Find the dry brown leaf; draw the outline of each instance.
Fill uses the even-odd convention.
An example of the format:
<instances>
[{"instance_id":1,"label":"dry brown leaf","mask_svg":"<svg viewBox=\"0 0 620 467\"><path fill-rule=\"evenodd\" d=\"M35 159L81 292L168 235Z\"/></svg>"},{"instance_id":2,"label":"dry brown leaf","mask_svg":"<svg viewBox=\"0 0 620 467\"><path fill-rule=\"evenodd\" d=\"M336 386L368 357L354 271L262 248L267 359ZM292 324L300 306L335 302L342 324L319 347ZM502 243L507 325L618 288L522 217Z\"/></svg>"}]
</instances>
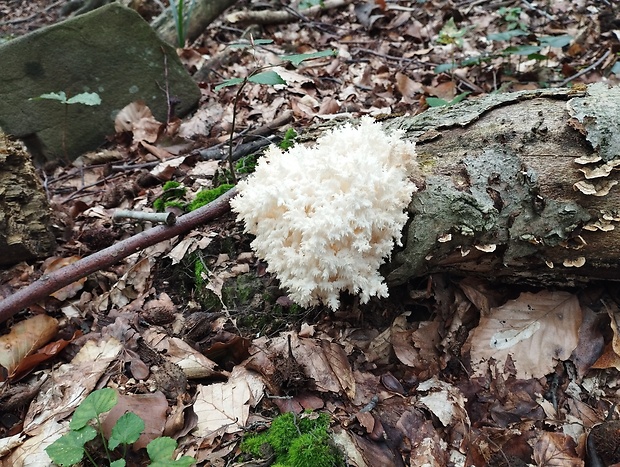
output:
<instances>
[{"instance_id":1,"label":"dry brown leaf","mask_svg":"<svg viewBox=\"0 0 620 467\"><path fill-rule=\"evenodd\" d=\"M396 86L398 90L401 94L404 101L408 103L412 103L414 98L422 91L422 84L413 80L404 74L399 71L396 74Z\"/></svg>"},{"instance_id":2,"label":"dry brown leaf","mask_svg":"<svg viewBox=\"0 0 620 467\"><path fill-rule=\"evenodd\" d=\"M591 369L602 369L615 368L620 371L620 357L615 351L611 342L606 344L600 357L592 364Z\"/></svg>"},{"instance_id":3,"label":"dry brown leaf","mask_svg":"<svg viewBox=\"0 0 620 467\"><path fill-rule=\"evenodd\" d=\"M41 347L53 339L58 330L58 321L55 319L46 315L36 315L36 316L19 322L12 326L10 333L0 337L0 365L7 370L9 377L12 376L22 360L27 356L34 353Z\"/></svg>"},{"instance_id":4,"label":"dry brown leaf","mask_svg":"<svg viewBox=\"0 0 620 467\"><path fill-rule=\"evenodd\" d=\"M70 344L73 340L82 335L82 332L78 330L74 334L70 340L61 339L50 343L42 347L36 352L25 357L9 374L9 379L13 382L19 381L26 376L32 371L41 363L51 359L55 357Z\"/></svg>"},{"instance_id":5,"label":"dry brown leaf","mask_svg":"<svg viewBox=\"0 0 620 467\"><path fill-rule=\"evenodd\" d=\"M228 382L211 384L207 386L199 385L194 406L194 411L198 418L197 428L199 436L207 436L213 432L220 431L230 433L242 431L248 419L250 407L254 407L262 398L264 389L264 383L257 373L252 372L239 365L233 369Z\"/></svg>"},{"instance_id":6,"label":"dry brown leaf","mask_svg":"<svg viewBox=\"0 0 620 467\"><path fill-rule=\"evenodd\" d=\"M578 334L582 319L582 311L576 296L566 292L555 292L543 291L536 294L526 293L498 308L492 308L488 317L481 317L479 325L470 333L466 345L470 350L471 363L476 377L486 373L489 361L493 359L502 366L508 357L511 356L519 379L539 378L551 373L558 360L567 360L578 344Z\"/></svg>"},{"instance_id":7,"label":"dry brown leaf","mask_svg":"<svg viewBox=\"0 0 620 467\"><path fill-rule=\"evenodd\" d=\"M149 107L145 105L145 103L141 101L136 101L129 104L119 111L115 119L115 132L133 131L135 125L142 119L154 119L153 115Z\"/></svg>"},{"instance_id":8,"label":"dry brown leaf","mask_svg":"<svg viewBox=\"0 0 620 467\"><path fill-rule=\"evenodd\" d=\"M56 257L47 259L43 264L44 274L48 274L71 264L81 259L79 256L71 256L69 257ZM61 301L63 301L74 296L83 288L83 284L85 283L87 278L84 277L50 294L54 297Z\"/></svg>"},{"instance_id":9,"label":"dry brown leaf","mask_svg":"<svg viewBox=\"0 0 620 467\"><path fill-rule=\"evenodd\" d=\"M405 315L402 315L394 320L391 333L391 341L395 355L402 363L416 369L421 379L426 379L437 373L441 368L437 346L441 341L441 337L438 333L442 323L428 321L420 322L417 330L406 329L408 326Z\"/></svg>"},{"instance_id":10,"label":"dry brown leaf","mask_svg":"<svg viewBox=\"0 0 620 467\"><path fill-rule=\"evenodd\" d=\"M551 467L583 467L585 462L577 457L575 442L571 437L560 433L542 432L541 435L530 443L534 449L533 456L534 460L538 466Z\"/></svg>"},{"instance_id":11,"label":"dry brown leaf","mask_svg":"<svg viewBox=\"0 0 620 467\"><path fill-rule=\"evenodd\" d=\"M119 341L113 338L90 340L85 343L69 364L62 365L52 372L50 380L43 385L36 400L30 406L24 421L24 433L34 434L46 429L45 426L56 419L60 419L70 415L88 394L93 390L110 363L117 360L123 346Z\"/></svg>"},{"instance_id":12,"label":"dry brown leaf","mask_svg":"<svg viewBox=\"0 0 620 467\"><path fill-rule=\"evenodd\" d=\"M349 361L345 352L340 344L323 340L321 342L321 346L326 356L330 366L339 382L346 395L352 400L355 398L355 381Z\"/></svg>"},{"instance_id":13,"label":"dry brown leaf","mask_svg":"<svg viewBox=\"0 0 620 467\"><path fill-rule=\"evenodd\" d=\"M439 380L435 377L430 379L419 384L417 391L423 395L418 398L418 403L430 410L440 421L446 427L460 423L466 426L470 425L469 417L465 408L465 399L460 389L448 383Z\"/></svg>"},{"instance_id":14,"label":"dry brown leaf","mask_svg":"<svg viewBox=\"0 0 620 467\"><path fill-rule=\"evenodd\" d=\"M343 388L339 379L334 372L330 364L330 358L326 355L319 342L314 339L301 339L296 335L292 335L292 350L294 358L305 370L305 374L314 380L316 387L319 391L339 393ZM355 385L352 386L354 391ZM283 336L285 340L287 336Z\"/></svg>"},{"instance_id":15,"label":"dry brown leaf","mask_svg":"<svg viewBox=\"0 0 620 467\"><path fill-rule=\"evenodd\" d=\"M153 328L149 328L143 334L146 343L160 352L166 355L166 358L180 367L189 379L196 379L218 377L222 377L222 372L216 370L217 364L206 357L179 338L171 337L164 333L158 332Z\"/></svg>"}]
</instances>

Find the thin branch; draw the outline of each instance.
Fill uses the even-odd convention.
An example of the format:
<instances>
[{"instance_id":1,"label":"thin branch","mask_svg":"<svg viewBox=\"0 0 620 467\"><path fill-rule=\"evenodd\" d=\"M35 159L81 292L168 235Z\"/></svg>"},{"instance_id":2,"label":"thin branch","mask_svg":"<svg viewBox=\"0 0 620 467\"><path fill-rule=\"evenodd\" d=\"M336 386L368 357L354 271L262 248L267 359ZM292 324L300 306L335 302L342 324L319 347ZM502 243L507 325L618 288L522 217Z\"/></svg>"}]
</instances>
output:
<instances>
[{"instance_id":1,"label":"thin branch","mask_svg":"<svg viewBox=\"0 0 620 467\"><path fill-rule=\"evenodd\" d=\"M162 223L168 225L172 225L176 223L176 215L171 212L149 212L118 209L113 214L113 220L118 221L122 219L131 219L145 222Z\"/></svg>"},{"instance_id":2,"label":"thin branch","mask_svg":"<svg viewBox=\"0 0 620 467\"><path fill-rule=\"evenodd\" d=\"M607 50L606 53L595 62L589 66L583 69L577 73L567 78L559 84L559 87L563 87L570 82L596 68L611 54L611 50Z\"/></svg>"},{"instance_id":3,"label":"thin branch","mask_svg":"<svg viewBox=\"0 0 620 467\"><path fill-rule=\"evenodd\" d=\"M229 202L238 192L233 188L211 203L178 218L176 224L172 226L163 225L152 228L109 247L49 274L45 274L35 282L0 301L0 323L7 320L21 310L47 297L56 291L92 273L114 264L132 254L162 241L187 232L220 216L229 210Z\"/></svg>"}]
</instances>

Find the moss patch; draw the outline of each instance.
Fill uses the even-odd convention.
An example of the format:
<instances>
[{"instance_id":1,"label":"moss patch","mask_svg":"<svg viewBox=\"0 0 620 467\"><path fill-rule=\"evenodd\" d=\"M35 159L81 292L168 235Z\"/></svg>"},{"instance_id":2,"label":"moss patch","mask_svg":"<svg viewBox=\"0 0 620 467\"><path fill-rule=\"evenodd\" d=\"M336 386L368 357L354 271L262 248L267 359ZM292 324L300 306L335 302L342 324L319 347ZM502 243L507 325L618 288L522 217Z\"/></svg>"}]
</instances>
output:
<instances>
[{"instance_id":1,"label":"moss patch","mask_svg":"<svg viewBox=\"0 0 620 467\"><path fill-rule=\"evenodd\" d=\"M286 413L275 418L267 431L257 435L251 435L244 440L240 449L256 458L263 458L266 451L272 451L275 457L274 466L287 467L336 467L345 465L341 454L331 442L331 437L329 433L329 416L325 414L316 415L306 413L299 417L291 413Z\"/></svg>"}]
</instances>

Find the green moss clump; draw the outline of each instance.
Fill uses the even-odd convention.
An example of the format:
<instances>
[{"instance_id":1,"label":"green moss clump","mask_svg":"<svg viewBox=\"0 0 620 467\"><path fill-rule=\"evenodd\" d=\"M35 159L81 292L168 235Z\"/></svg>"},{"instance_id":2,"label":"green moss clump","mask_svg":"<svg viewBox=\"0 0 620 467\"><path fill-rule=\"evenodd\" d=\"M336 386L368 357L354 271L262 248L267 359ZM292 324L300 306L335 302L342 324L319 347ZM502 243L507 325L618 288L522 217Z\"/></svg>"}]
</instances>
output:
<instances>
[{"instance_id":1,"label":"green moss clump","mask_svg":"<svg viewBox=\"0 0 620 467\"><path fill-rule=\"evenodd\" d=\"M274 466L287 467L339 467L344 465L342 454L330 443L329 426L329 415L321 414L314 418L306 416L298 417L290 412L276 417L267 431L261 434L249 436L242 442L241 450L255 457L260 458L266 444L270 446L275 456Z\"/></svg>"},{"instance_id":2,"label":"green moss clump","mask_svg":"<svg viewBox=\"0 0 620 467\"><path fill-rule=\"evenodd\" d=\"M195 210L213 201L223 194L235 186L231 184L222 184L216 188L207 190L202 190L197 193L195 198L189 205L187 210L191 211Z\"/></svg>"},{"instance_id":3,"label":"green moss clump","mask_svg":"<svg viewBox=\"0 0 620 467\"><path fill-rule=\"evenodd\" d=\"M181 183L174 181L168 181L163 186L163 194L153 202L153 208L158 212L163 212L168 207L177 207L185 211L186 205L182 200L185 195L187 190Z\"/></svg>"},{"instance_id":4,"label":"green moss clump","mask_svg":"<svg viewBox=\"0 0 620 467\"><path fill-rule=\"evenodd\" d=\"M257 163L258 155L256 154L251 154L242 158L236 163L235 167L236 173L241 174L247 174L251 173L255 171L256 163Z\"/></svg>"}]
</instances>

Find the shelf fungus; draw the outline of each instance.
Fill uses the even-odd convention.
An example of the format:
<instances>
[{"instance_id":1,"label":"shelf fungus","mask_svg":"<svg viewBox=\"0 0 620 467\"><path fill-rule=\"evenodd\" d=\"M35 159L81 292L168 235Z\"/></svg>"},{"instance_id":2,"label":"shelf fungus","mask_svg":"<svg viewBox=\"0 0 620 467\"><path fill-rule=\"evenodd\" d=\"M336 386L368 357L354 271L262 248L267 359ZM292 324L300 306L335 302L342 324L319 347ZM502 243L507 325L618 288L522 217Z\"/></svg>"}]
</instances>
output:
<instances>
[{"instance_id":1,"label":"shelf fungus","mask_svg":"<svg viewBox=\"0 0 620 467\"><path fill-rule=\"evenodd\" d=\"M582 193L586 195L591 195L599 197L606 196L610 191L612 187L618 184L618 181L612 180L594 184L589 182L583 181L578 182L573 185L573 189Z\"/></svg>"},{"instance_id":2,"label":"shelf fungus","mask_svg":"<svg viewBox=\"0 0 620 467\"><path fill-rule=\"evenodd\" d=\"M584 230L593 231L605 231L605 232L614 230L615 226L608 221L602 220L597 220L597 221L584 225L583 228Z\"/></svg>"},{"instance_id":3,"label":"shelf fungus","mask_svg":"<svg viewBox=\"0 0 620 467\"><path fill-rule=\"evenodd\" d=\"M585 167L579 168L579 171L583 173L586 179L591 179L607 177L616 167L620 166L620 159L615 159L613 160L601 165L593 167Z\"/></svg>"},{"instance_id":4,"label":"shelf fungus","mask_svg":"<svg viewBox=\"0 0 620 467\"><path fill-rule=\"evenodd\" d=\"M570 259L565 259L563 262L563 266L566 267L573 267L577 268L581 267L585 265L586 261L585 257L576 257L578 258Z\"/></svg>"}]
</instances>

